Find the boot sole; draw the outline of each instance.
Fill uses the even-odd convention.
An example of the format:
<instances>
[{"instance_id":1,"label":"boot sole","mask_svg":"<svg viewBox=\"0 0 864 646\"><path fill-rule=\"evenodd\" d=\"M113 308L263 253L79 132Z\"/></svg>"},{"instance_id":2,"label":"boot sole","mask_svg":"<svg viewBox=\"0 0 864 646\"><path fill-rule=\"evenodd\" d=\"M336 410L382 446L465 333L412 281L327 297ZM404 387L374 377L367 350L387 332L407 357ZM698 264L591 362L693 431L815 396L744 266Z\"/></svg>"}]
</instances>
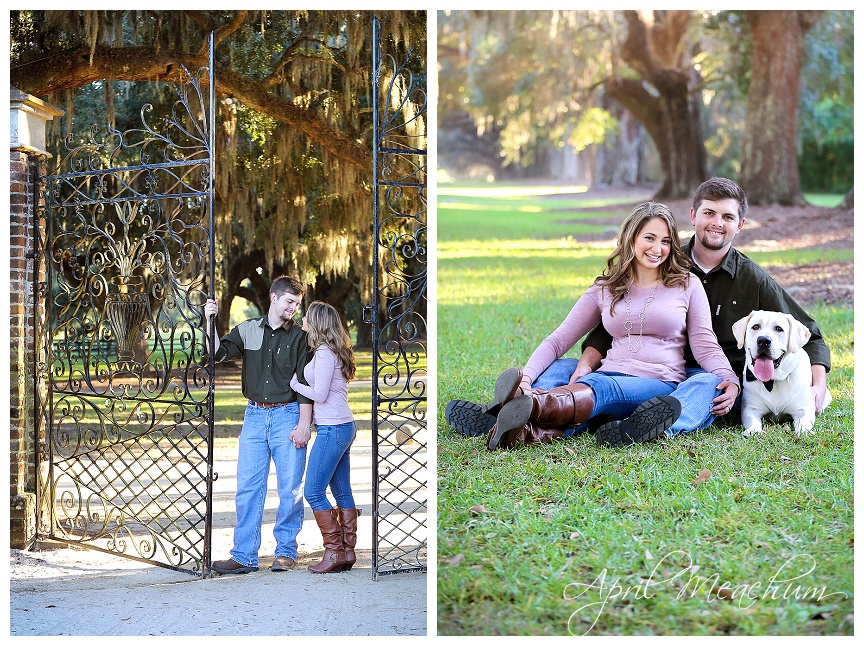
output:
<instances>
[{"instance_id":1,"label":"boot sole","mask_svg":"<svg viewBox=\"0 0 864 646\"><path fill-rule=\"evenodd\" d=\"M294 566L289 567L285 567L280 565L273 564L275 565L271 565L270 570L272 572L278 572L289 571L294 569Z\"/></svg>"},{"instance_id":2,"label":"boot sole","mask_svg":"<svg viewBox=\"0 0 864 646\"><path fill-rule=\"evenodd\" d=\"M452 400L447 405L445 412L445 419L457 432L467 437L475 437L488 434L496 420L494 416L485 413L482 406L466 400Z\"/></svg>"},{"instance_id":3,"label":"boot sole","mask_svg":"<svg viewBox=\"0 0 864 646\"><path fill-rule=\"evenodd\" d=\"M501 441L505 434L513 430L518 429L525 425L528 421L530 416L533 404L532 398L527 395L522 395L510 401L502 407L497 419L495 427L493 428L487 441L487 449L492 450L499 448Z\"/></svg>"},{"instance_id":4,"label":"boot sole","mask_svg":"<svg viewBox=\"0 0 864 646\"><path fill-rule=\"evenodd\" d=\"M681 414L681 406L678 400L670 396L659 396L644 402L626 419L622 421L614 421L601 426L597 431L597 444L601 446L620 446L650 441L665 433L666 429L672 426Z\"/></svg>"},{"instance_id":5,"label":"boot sole","mask_svg":"<svg viewBox=\"0 0 864 646\"><path fill-rule=\"evenodd\" d=\"M245 567L233 569L218 569L211 566L212 570L220 574L244 574L258 571L259 567Z\"/></svg>"},{"instance_id":6,"label":"boot sole","mask_svg":"<svg viewBox=\"0 0 864 646\"><path fill-rule=\"evenodd\" d=\"M505 404L512 400L514 395L518 388L521 381L522 374L519 369L514 367L506 370L500 375L496 381L495 388L495 395L492 403L485 408L484 413L491 415L497 415Z\"/></svg>"},{"instance_id":7,"label":"boot sole","mask_svg":"<svg viewBox=\"0 0 864 646\"><path fill-rule=\"evenodd\" d=\"M312 566L308 566L306 569L315 574L319 574L338 573L342 572L346 570L350 570L350 567L342 566L337 566L333 568L321 571L312 570Z\"/></svg>"}]
</instances>

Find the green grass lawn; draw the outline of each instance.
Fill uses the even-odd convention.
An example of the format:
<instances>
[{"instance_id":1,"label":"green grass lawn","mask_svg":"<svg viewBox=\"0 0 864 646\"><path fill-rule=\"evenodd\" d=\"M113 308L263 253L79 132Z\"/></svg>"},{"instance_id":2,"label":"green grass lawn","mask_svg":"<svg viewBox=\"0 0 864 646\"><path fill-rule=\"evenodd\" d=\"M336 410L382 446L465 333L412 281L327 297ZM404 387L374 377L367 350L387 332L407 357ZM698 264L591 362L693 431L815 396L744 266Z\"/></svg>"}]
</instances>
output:
<instances>
[{"instance_id":1,"label":"green grass lawn","mask_svg":"<svg viewBox=\"0 0 864 646\"><path fill-rule=\"evenodd\" d=\"M808 193L804 195L805 200L809 203L816 206L823 206L832 208L840 205L843 201L845 195L841 194L822 194Z\"/></svg>"},{"instance_id":2,"label":"green grass lawn","mask_svg":"<svg viewBox=\"0 0 864 646\"><path fill-rule=\"evenodd\" d=\"M788 427L768 425L762 438L743 438L740 427L721 422L702 432L622 449L598 449L589 434L544 446L489 453L481 438L465 439L444 422L445 403L456 397L487 403L497 374L512 365L522 365L539 342L561 322L580 294L601 271L611 246L582 246L572 240L571 223L556 224L557 198L541 195L510 195L516 209L497 198L487 208L466 189L450 186L439 207L438 257L438 632L443 635L693 634L714 635L853 634L853 310L821 305L811 309L833 353L833 367L828 380L835 401L817 421L815 435L798 441ZM792 266L817 259L791 249L753 257L758 261ZM449 200L472 198L471 208L453 208ZM612 204L609 210L623 220L627 211ZM711 477L693 484L705 469Z\"/></svg>"},{"instance_id":3,"label":"green grass lawn","mask_svg":"<svg viewBox=\"0 0 864 646\"><path fill-rule=\"evenodd\" d=\"M575 235L603 233L610 229L610 225L583 223L578 220L600 220L617 216L616 206L632 203L632 199L624 198L599 199L578 197L578 193L585 191L584 187L553 187L533 186L528 188L495 184L488 185L439 186L438 223L438 240L448 242L470 239L486 240L492 237L502 240L532 238L564 238ZM608 207L609 211L594 211L588 214L576 214L576 208Z\"/></svg>"}]
</instances>

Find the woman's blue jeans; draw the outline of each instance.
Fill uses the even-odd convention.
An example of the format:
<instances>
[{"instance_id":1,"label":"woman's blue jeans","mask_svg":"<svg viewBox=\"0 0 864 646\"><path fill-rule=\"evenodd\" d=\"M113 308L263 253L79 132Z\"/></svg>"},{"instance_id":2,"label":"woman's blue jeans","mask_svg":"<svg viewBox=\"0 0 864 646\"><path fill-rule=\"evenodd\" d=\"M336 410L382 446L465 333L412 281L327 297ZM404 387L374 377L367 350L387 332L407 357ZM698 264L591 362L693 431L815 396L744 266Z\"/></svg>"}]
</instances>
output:
<instances>
[{"instance_id":1,"label":"woman's blue jeans","mask_svg":"<svg viewBox=\"0 0 864 646\"><path fill-rule=\"evenodd\" d=\"M301 488L306 459L306 448L296 448L289 437L299 420L299 404L293 403L278 407L264 408L251 401L247 406L240 438L237 468L237 491L235 499L237 522L234 532L234 545L230 553L233 560L245 566L257 567L268 478L271 457L276 468L279 503L273 532L276 542L275 556L286 556L296 560L298 553L297 535L301 528L304 514Z\"/></svg>"},{"instance_id":2,"label":"woman's blue jeans","mask_svg":"<svg viewBox=\"0 0 864 646\"><path fill-rule=\"evenodd\" d=\"M355 505L350 482L350 448L356 436L356 426L354 421L337 425L316 425L317 433L310 452L304 491L304 495L311 508L315 511L324 511L332 508L325 491L329 485L338 507L345 509L354 509Z\"/></svg>"},{"instance_id":3,"label":"woman's blue jeans","mask_svg":"<svg viewBox=\"0 0 864 646\"><path fill-rule=\"evenodd\" d=\"M666 435L670 436L707 428L715 419L711 413L712 399L721 393L716 389L721 380L715 375L698 368L686 368L685 380L670 392L661 394L668 394L679 400L682 406L682 413L673 426L666 430ZM533 383L534 387L548 389L568 384L571 377L576 368L578 361L573 358L557 359ZM595 419L599 422L626 418L630 413L623 414L619 411L613 411L611 415L596 415ZM588 422L567 430L565 436L573 435L583 432L591 427ZM586 383L584 376L579 382ZM595 404L595 414L599 411Z\"/></svg>"}]
</instances>

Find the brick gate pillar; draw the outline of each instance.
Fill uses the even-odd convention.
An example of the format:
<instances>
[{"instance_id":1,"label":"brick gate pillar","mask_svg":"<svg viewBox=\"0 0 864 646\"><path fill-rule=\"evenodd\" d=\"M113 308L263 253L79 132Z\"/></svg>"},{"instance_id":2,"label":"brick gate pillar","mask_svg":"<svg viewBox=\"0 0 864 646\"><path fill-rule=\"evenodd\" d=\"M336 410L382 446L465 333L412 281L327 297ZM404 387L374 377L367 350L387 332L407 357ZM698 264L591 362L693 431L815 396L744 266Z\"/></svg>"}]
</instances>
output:
<instances>
[{"instance_id":1,"label":"brick gate pillar","mask_svg":"<svg viewBox=\"0 0 864 646\"><path fill-rule=\"evenodd\" d=\"M11 339L10 372L10 465L11 487L10 522L10 547L22 549L29 547L36 536L36 496L35 453L39 441L34 436L35 422L33 389L35 317L33 309L33 285L34 259L28 257L33 251L32 221L36 196L34 177L40 159L47 158L45 130L48 122L64 114L61 110L35 97L25 94L13 87L11 91L10 130L10 271L10 335Z\"/></svg>"}]
</instances>

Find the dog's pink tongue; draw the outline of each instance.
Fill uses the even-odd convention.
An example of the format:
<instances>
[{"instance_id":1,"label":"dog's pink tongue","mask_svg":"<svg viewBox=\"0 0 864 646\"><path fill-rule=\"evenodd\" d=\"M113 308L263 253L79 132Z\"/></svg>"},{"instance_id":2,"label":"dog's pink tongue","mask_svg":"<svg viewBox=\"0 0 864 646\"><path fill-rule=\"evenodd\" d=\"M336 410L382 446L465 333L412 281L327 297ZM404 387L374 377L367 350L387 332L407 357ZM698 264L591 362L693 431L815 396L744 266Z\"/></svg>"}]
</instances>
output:
<instances>
[{"instance_id":1,"label":"dog's pink tongue","mask_svg":"<svg viewBox=\"0 0 864 646\"><path fill-rule=\"evenodd\" d=\"M766 358L759 358L754 361L753 371L755 375L760 381L765 382L772 380L774 371L774 362L770 358Z\"/></svg>"}]
</instances>

